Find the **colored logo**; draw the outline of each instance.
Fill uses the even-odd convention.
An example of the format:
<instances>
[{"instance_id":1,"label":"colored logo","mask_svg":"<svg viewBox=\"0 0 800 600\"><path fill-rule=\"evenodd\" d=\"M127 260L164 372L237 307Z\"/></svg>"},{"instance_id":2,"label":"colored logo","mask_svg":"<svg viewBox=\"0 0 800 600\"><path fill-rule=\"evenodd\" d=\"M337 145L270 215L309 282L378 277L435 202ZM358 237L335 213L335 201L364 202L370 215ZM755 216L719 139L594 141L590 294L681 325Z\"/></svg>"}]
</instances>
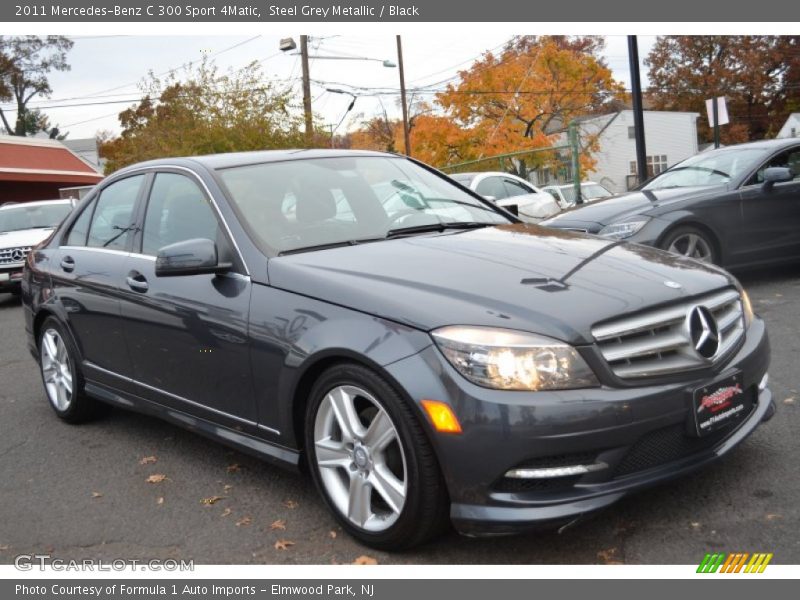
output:
<instances>
[{"instance_id":1,"label":"colored logo","mask_svg":"<svg viewBox=\"0 0 800 600\"><path fill-rule=\"evenodd\" d=\"M697 568L697 573L763 573L769 563L773 557L773 553L754 553L750 554L745 552L743 553L707 553Z\"/></svg>"},{"instance_id":2,"label":"colored logo","mask_svg":"<svg viewBox=\"0 0 800 600\"><path fill-rule=\"evenodd\" d=\"M697 410L698 414L707 410L711 413L716 413L723 409L728 407L731 403L732 398L743 393L740 384L737 383L731 386L721 388L710 394L702 396Z\"/></svg>"}]
</instances>

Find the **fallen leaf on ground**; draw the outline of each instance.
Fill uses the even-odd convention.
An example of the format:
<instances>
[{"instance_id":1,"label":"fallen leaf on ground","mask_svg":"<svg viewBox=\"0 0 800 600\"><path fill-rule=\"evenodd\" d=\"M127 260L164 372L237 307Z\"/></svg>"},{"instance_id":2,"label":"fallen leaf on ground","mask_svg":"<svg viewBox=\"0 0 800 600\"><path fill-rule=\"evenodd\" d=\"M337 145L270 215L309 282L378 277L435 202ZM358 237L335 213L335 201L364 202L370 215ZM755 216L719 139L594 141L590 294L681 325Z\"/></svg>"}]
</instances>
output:
<instances>
[{"instance_id":1,"label":"fallen leaf on ground","mask_svg":"<svg viewBox=\"0 0 800 600\"><path fill-rule=\"evenodd\" d=\"M378 563L377 559L366 555L362 555L355 559L352 564L357 565L377 565Z\"/></svg>"},{"instance_id":2,"label":"fallen leaf on ground","mask_svg":"<svg viewBox=\"0 0 800 600\"><path fill-rule=\"evenodd\" d=\"M692 522L691 525L692 528L698 528L702 525L698 522Z\"/></svg>"},{"instance_id":3,"label":"fallen leaf on ground","mask_svg":"<svg viewBox=\"0 0 800 600\"><path fill-rule=\"evenodd\" d=\"M230 515L232 511L230 508L225 508L221 514L221 517L226 517Z\"/></svg>"},{"instance_id":4,"label":"fallen leaf on ground","mask_svg":"<svg viewBox=\"0 0 800 600\"><path fill-rule=\"evenodd\" d=\"M236 526L239 527L244 526L248 526L251 524L252 520L249 516L246 516L236 521Z\"/></svg>"},{"instance_id":5,"label":"fallen leaf on ground","mask_svg":"<svg viewBox=\"0 0 800 600\"><path fill-rule=\"evenodd\" d=\"M276 529L285 530L286 528L285 521L280 519L271 523L270 528L273 530L278 530Z\"/></svg>"},{"instance_id":6,"label":"fallen leaf on ground","mask_svg":"<svg viewBox=\"0 0 800 600\"><path fill-rule=\"evenodd\" d=\"M103 497L103 494L99 492L95 491L93 491L92 494L92 498L99 498Z\"/></svg>"},{"instance_id":7,"label":"fallen leaf on ground","mask_svg":"<svg viewBox=\"0 0 800 600\"><path fill-rule=\"evenodd\" d=\"M280 539L275 542L274 546L276 550L285 550L296 544L292 541L283 539Z\"/></svg>"},{"instance_id":8,"label":"fallen leaf on ground","mask_svg":"<svg viewBox=\"0 0 800 600\"><path fill-rule=\"evenodd\" d=\"M332 539L336 539L337 538L337 534L336 531L332 530L330 532L329 530L329 535Z\"/></svg>"},{"instance_id":9,"label":"fallen leaf on ground","mask_svg":"<svg viewBox=\"0 0 800 600\"><path fill-rule=\"evenodd\" d=\"M233 487L233 486L229 484L225 484L223 488L223 491L227 493L231 491Z\"/></svg>"},{"instance_id":10,"label":"fallen leaf on ground","mask_svg":"<svg viewBox=\"0 0 800 600\"><path fill-rule=\"evenodd\" d=\"M5 551L9 549L11 547L7 545L0 545L0 551Z\"/></svg>"},{"instance_id":11,"label":"fallen leaf on ground","mask_svg":"<svg viewBox=\"0 0 800 600\"><path fill-rule=\"evenodd\" d=\"M215 504L219 501L226 498L223 496L212 496L210 497L204 498L201 500L201 504L209 506Z\"/></svg>"},{"instance_id":12,"label":"fallen leaf on ground","mask_svg":"<svg viewBox=\"0 0 800 600\"><path fill-rule=\"evenodd\" d=\"M226 469L229 473L233 472L237 472L241 470L241 468L239 464L235 464L228 465Z\"/></svg>"},{"instance_id":13,"label":"fallen leaf on ground","mask_svg":"<svg viewBox=\"0 0 800 600\"><path fill-rule=\"evenodd\" d=\"M606 564L623 564L616 560L617 547L613 547L608 549L597 551L597 558Z\"/></svg>"},{"instance_id":14,"label":"fallen leaf on ground","mask_svg":"<svg viewBox=\"0 0 800 600\"><path fill-rule=\"evenodd\" d=\"M768 514L767 513L766 518L768 521L772 521L778 519L782 519L783 517L782 515L778 514Z\"/></svg>"},{"instance_id":15,"label":"fallen leaf on ground","mask_svg":"<svg viewBox=\"0 0 800 600\"><path fill-rule=\"evenodd\" d=\"M289 499L284 501L283 504L286 508L290 509L294 509L298 507L298 503L293 500Z\"/></svg>"},{"instance_id":16,"label":"fallen leaf on ground","mask_svg":"<svg viewBox=\"0 0 800 600\"><path fill-rule=\"evenodd\" d=\"M164 503L164 498L162 497L158 497L157 501L155 502L159 505L163 505Z\"/></svg>"},{"instance_id":17,"label":"fallen leaf on ground","mask_svg":"<svg viewBox=\"0 0 800 600\"><path fill-rule=\"evenodd\" d=\"M784 404L791 404L795 403L795 399L794 397L790 397L783 400Z\"/></svg>"},{"instance_id":18,"label":"fallen leaf on ground","mask_svg":"<svg viewBox=\"0 0 800 600\"><path fill-rule=\"evenodd\" d=\"M158 461L156 456L147 456L142 458L141 458L139 462L140 465L145 465L152 464Z\"/></svg>"},{"instance_id":19,"label":"fallen leaf on ground","mask_svg":"<svg viewBox=\"0 0 800 600\"><path fill-rule=\"evenodd\" d=\"M160 483L168 479L166 475L162 474L151 474L145 481L148 483L155 484Z\"/></svg>"}]
</instances>

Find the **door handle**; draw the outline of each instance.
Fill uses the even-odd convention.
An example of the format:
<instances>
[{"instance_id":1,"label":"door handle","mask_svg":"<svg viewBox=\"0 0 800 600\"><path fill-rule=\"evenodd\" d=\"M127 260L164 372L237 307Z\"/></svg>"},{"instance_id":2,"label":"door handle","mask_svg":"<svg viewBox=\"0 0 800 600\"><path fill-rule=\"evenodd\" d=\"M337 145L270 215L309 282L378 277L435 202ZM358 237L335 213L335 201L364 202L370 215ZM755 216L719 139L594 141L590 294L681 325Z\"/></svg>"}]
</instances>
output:
<instances>
[{"instance_id":1,"label":"door handle","mask_svg":"<svg viewBox=\"0 0 800 600\"><path fill-rule=\"evenodd\" d=\"M61 260L60 265L63 271L68 272L68 273L73 271L75 267L74 259L70 256L66 256Z\"/></svg>"},{"instance_id":2,"label":"door handle","mask_svg":"<svg viewBox=\"0 0 800 600\"><path fill-rule=\"evenodd\" d=\"M132 290L143 293L147 291L149 286L145 277L140 273L134 271L129 274L126 278L126 283Z\"/></svg>"}]
</instances>

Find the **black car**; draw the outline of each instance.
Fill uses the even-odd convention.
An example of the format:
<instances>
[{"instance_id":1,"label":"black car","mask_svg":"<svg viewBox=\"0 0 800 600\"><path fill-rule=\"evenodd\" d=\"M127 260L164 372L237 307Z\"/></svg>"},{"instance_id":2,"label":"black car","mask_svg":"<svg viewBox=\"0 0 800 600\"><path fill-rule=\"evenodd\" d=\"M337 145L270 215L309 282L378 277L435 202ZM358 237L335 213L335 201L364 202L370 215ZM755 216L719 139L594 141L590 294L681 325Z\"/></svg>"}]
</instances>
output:
<instances>
[{"instance_id":1,"label":"black car","mask_svg":"<svg viewBox=\"0 0 800 600\"><path fill-rule=\"evenodd\" d=\"M377 153L318 150L261 152L154 161L126 168L104 180L46 243L30 254L23 281L23 301L31 351L40 364L47 397L58 416L70 423L93 417L100 402L152 414L278 464L308 469L329 508L345 529L365 543L381 548L404 548L429 539L450 522L466 534L505 534L542 524L564 524L612 503L628 492L692 470L728 453L775 411L767 381L769 346L766 331L736 280L718 268L646 247L524 224L430 168L403 157Z\"/></svg>"},{"instance_id":2,"label":"black car","mask_svg":"<svg viewBox=\"0 0 800 600\"><path fill-rule=\"evenodd\" d=\"M800 259L800 139L781 139L743 144L705 152L694 156L661 173L637 191L569 210L541 224L551 227L586 232L646 244L730 268L745 267Z\"/></svg>"}]
</instances>

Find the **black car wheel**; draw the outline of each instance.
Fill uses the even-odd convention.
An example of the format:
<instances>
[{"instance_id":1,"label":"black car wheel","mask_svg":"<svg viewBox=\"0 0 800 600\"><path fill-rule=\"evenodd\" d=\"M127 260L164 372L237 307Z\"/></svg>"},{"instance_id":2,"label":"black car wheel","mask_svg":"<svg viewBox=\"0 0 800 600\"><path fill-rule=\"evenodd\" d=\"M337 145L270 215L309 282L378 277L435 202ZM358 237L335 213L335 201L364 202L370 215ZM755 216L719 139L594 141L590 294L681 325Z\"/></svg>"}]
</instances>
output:
<instances>
[{"instance_id":1,"label":"black car wheel","mask_svg":"<svg viewBox=\"0 0 800 600\"><path fill-rule=\"evenodd\" d=\"M343 527L356 538L375 549L397 550L420 544L436 535L449 523L447 495L435 456L422 428L409 407L391 386L374 372L359 365L344 364L332 367L322 374L311 391L305 426L305 440L312 476L326 503Z\"/></svg>"},{"instance_id":2,"label":"black car wheel","mask_svg":"<svg viewBox=\"0 0 800 600\"><path fill-rule=\"evenodd\" d=\"M719 264L719 258L715 243L707 233L695 227L685 226L687 227L679 227L668 233L660 245L662 249L701 261Z\"/></svg>"},{"instance_id":3,"label":"black car wheel","mask_svg":"<svg viewBox=\"0 0 800 600\"><path fill-rule=\"evenodd\" d=\"M57 416L70 423L79 423L90 419L100 413L98 403L83 394L83 378L78 366L77 353L69 337L60 323L52 316L44 321L40 330L38 342L40 357L40 369L47 397Z\"/></svg>"}]
</instances>

